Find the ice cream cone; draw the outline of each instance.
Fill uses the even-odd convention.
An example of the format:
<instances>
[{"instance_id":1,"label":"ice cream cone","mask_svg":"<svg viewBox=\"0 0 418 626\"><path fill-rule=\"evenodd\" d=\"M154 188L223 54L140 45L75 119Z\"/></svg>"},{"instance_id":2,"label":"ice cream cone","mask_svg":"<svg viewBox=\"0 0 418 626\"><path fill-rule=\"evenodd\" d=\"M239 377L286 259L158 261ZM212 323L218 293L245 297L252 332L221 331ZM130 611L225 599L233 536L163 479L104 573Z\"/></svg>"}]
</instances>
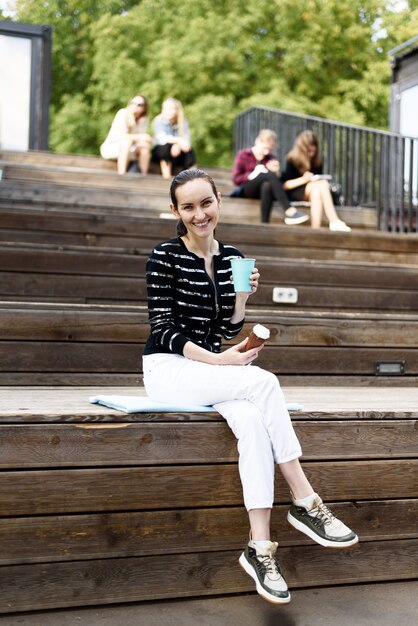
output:
<instances>
[{"instance_id":1,"label":"ice cream cone","mask_svg":"<svg viewBox=\"0 0 418 626\"><path fill-rule=\"evenodd\" d=\"M251 331L246 345L245 350L246 351L253 348L261 346L270 336L270 330L260 324L256 324Z\"/></svg>"}]
</instances>

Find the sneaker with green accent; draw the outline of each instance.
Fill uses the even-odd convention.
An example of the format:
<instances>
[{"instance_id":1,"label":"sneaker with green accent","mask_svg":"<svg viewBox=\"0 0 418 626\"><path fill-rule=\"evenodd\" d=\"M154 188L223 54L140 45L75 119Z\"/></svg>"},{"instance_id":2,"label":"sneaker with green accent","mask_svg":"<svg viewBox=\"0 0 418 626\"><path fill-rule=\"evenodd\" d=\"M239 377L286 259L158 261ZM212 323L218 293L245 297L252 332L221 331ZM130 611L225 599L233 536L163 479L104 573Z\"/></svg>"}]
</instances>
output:
<instances>
[{"instance_id":1,"label":"sneaker with green accent","mask_svg":"<svg viewBox=\"0 0 418 626\"><path fill-rule=\"evenodd\" d=\"M334 548L344 548L352 546L358 542L358 536L349 528L338 519L323 503L321 498L316 493L312 506L308 509L295 500L291 506L287 516L287 520L293 527L302 532L322 546Z\"/></svg>"},{"instance_id":2,"label":"sneaker with green accent","mask_svg":"<svg viewBox=\"0 0 418 626\"><path fill-rule=\"evenodd\" d=\"M253 579L256 583L256 587L258 594L268 601L275 604L286 604L290 602L291 597L286 583L281 574L279 563L275 555L278 547L277 542L266 542L266 547L255 544L251 539L240 557L239 562L242 567Z\"/></svg>"}]
</instances>

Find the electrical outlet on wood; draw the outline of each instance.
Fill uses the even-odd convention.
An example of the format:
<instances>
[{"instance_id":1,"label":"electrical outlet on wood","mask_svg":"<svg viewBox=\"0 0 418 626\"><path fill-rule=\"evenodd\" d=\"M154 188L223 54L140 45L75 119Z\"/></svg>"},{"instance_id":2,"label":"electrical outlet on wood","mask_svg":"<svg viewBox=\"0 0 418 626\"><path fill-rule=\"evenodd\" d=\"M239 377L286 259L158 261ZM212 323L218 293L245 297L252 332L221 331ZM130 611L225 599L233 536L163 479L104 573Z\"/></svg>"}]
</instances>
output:
<instances>
[{"instance_id":1,"label":"electrical outlet on wood","mask_svg":"<svg viewBox=\"0 0 418 626\"><path fill-rule=\"evenodd\" d=\"M296 288L286 287L274 287L273 290L273 302L277 303L286 304L296 304L298 300L298 292Z\"/></svg>"}]
</instances>

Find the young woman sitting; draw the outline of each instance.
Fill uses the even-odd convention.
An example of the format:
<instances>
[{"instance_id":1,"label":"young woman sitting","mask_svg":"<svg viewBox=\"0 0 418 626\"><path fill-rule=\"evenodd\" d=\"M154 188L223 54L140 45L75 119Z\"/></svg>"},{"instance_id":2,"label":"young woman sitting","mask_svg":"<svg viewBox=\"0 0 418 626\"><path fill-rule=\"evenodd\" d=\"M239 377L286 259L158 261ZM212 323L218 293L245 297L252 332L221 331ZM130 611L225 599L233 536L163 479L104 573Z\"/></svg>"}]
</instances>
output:
<instances>
[{"instance_id":1,"label":"young woman sitting","mask_svg":"<svg viewBox=\"0 0 418 626\"><path fill-rule=\"evenodd\" d=\"M291 150L287 155L285 169L281 177L283 185L291 201L309 201L311 205L311 228L320 228L324 212L329 222L329 229L335 231L350 232L351 228L343 221L337 215L331 194L328 180L319 178L323 174L322 161L317 138L312 131L307 130L299 134Z\"/></svg>"}]
</instances>

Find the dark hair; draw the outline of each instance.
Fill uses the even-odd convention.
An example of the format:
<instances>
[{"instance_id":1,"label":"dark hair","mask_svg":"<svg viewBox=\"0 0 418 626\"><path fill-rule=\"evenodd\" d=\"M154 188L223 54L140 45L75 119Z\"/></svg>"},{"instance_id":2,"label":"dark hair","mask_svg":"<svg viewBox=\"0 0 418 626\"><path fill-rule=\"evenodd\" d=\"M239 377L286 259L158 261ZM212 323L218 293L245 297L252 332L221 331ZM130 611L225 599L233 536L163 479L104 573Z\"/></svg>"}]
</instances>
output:
<instances>
[{"instance_id":1,"label":"dark hair","mask_svg":"<svg viewBox=\"0 0 418 626\"><path fill-rule=\"evenodd\" d=\"M142 116L146 116L148 113L148 99L142 94L136 94L130 99L129 104L131 104L135 98L142 98L144 102L144 105L143 112Z\"/></svg>"},{"instance_id":2,"label":"dark hair","mask_svg":"<svg viewBox=\"0 0 418 626\"><path fill-rule=\"evenodd\" d=\"M178 210L178 201L176 195L177 188L193 180L202 179L206 181L210 184L215 197L219 195L215 183L211 176L201 169L195 168L191 168L182 171L173 178L170 187L170 193L171 201L175 209ZM187 230L180 218L177 223L177 235L182 236L186 234Z\"/></svg>"},{"instance_id":3,"label":"dark hair","mask_svg":"<svg viewBox=\"0 0 418 626\"><path fill-rule=\"evenodd\" d=\"M311 130L305 130L297 136L293 146L286 158L292 161L297 168L302 174L306 171L310 171L314 167L319 167L322 163L317 136ZM308 155L308 151L311 146L316 146L316 155L312 158Z\"/></svg>"}]
</instances>

